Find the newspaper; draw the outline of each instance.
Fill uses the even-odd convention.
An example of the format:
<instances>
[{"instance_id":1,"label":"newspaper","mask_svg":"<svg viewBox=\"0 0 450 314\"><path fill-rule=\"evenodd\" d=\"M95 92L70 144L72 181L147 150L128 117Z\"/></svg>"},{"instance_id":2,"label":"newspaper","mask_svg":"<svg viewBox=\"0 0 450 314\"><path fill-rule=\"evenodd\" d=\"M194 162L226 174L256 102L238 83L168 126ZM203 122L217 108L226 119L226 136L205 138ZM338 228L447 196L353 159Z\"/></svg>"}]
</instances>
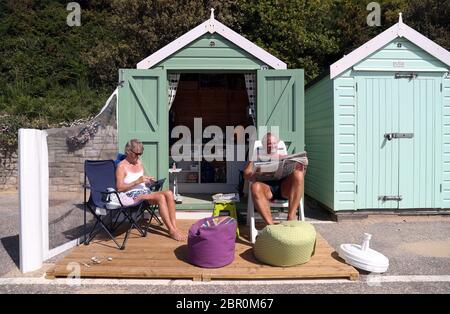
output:
<instances>
[{"instance_id":1,"label":"newspaper","mask_svg":"<svg viewBox=\"0 0 450 314\"><path fill-rule=\"evenodd\" d=\"M306 152L301 152L296 154L281 156L275 160L264 161L260 161L254 162L253 167L253 174L256 174L255 181L264 181L279 180L284 178L288 176L293 172L294 172L298 164L302 164L305 168L308 164L308 161Z\"/></svg>"}]
</instances>

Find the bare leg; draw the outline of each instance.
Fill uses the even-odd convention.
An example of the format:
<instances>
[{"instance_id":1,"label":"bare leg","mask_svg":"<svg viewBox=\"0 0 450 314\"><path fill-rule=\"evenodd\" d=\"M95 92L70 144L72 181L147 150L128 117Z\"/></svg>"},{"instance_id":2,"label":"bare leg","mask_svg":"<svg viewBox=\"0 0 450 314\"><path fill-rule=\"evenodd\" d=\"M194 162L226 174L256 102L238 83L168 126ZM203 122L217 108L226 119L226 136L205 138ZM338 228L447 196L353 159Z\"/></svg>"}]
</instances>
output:
<instances>
[{"instance_id":1,"label":"bare leg","mask_svg":"<svg viewBox=\"0 0 450 314\"><path fill-rule=\"evenodd\" d=\"M174 196L173 192L171 190L167 190L163 192L162 192L166 199L166 203L167 201L169 215L171 222L175 229L179 230L178 229L176 225L176 207L175 203Z\"/></svg>"},{"instance_id":2,"label":"bare leg","mask_svg":"<svg viewBox=\"0 0 450 314\"><path fill-rule=\"evenodd\" d=\"M252 196L255 208L257 209L264 220L268 225L273 224L273 221L269 202L272 197L272 194L268 185L260 182L253 182L251 188Z\"/></svg>"},{"instance_id":3,"label":"bare leg","mask_svg":"<svg viewBox=\"0 0 450 314\"><path fill-rule=\"evenodd\" d=\"M176 210L174 196L172 191L168 190L161 192L164 196L165 196L169 211L169 216L172 224L176 229Z\"/></svg>"},{"instance_id":4,"label":"bare leg","mask_svg":"<svg viewBox=\"0 0 450 314\"><path fill-rule=\"evenodd\" d=\"M172 238L178 241L182 241L184 240L179 234L177 229L173 225L170 220L169 211L165 196L160 192L156 192L149 194L142 195L136 200L144 199L150 202L150 203L158 205L160 214L163 221L167 228L168 228L169 234Z\"/></svg>"},{"instance_id":5,"label":"bare leg","mask_svg":"<svg viewBox=\"0 0 450 314\"><path fill-rule=\"evenodd\" d=\"M296 220L296 212L299 206L302 197L304 192L304 172L300 170L296 170L284 180L282 181L281 186L281 195L289 200L288 216L287 220Z\"/></svg>"}]
</instances>

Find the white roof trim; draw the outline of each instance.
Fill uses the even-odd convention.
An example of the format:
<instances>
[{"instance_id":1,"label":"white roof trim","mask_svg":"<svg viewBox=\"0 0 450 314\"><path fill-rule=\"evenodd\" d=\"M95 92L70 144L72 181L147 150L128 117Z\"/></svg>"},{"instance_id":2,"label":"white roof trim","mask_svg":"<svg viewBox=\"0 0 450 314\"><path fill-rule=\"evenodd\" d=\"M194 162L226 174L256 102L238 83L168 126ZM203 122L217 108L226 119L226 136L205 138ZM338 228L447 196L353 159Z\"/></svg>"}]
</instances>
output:
<instances>
[{"instance_id":1,"label":"white roof trim","mask_svg":"<svg viewBox=\"0 0 450 314\"><path fill-rule=\"evenodd\" d=\"M365 44L350 53L330 66L330 78L332 79L372 54L396 38L403 37L407 39L445 64L450 66L450 52L445 49L407 25L403 23L401 12L399 15L399 22L372 39Z\"/></svg>"},{"instance_id":2,"label":"white roof trim","mask_svg":"<svg viewBox=\"0 0 450 314\"><path fill-rule=\"evenodd\" d=\"M168 57L190 43L208 32L213 33L217 33L255 57L275 69L286 69L288 65L266 51L232 30L220 22L214 19L213 9L211 13L211 18L196 27L141 61L137 65L137 69L147 69L152 67Z\"/></svg>"}]
</instances>

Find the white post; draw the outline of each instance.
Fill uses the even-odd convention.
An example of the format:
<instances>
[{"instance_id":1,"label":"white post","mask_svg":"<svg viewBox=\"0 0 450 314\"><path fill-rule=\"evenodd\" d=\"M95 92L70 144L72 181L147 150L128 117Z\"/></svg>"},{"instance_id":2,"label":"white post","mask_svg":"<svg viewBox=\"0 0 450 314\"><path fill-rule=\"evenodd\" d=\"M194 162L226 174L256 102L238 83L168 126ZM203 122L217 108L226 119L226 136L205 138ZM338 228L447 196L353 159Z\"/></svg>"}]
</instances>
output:
<instances>
[{"instance_id":1,"label":"white post","mask_svg":"<svg viewBox=\"0 0 450 314\"><path fill-rule=\"evenodd\" d=\"M40 269L49 249L48 226L48 183L49 179L48 170L48 160L47 135L45 131L30 129L19 129L19 191L20 213L20 231L19 235L20 251L20 270L24 273Z\"/></svg>"}]
</instances>

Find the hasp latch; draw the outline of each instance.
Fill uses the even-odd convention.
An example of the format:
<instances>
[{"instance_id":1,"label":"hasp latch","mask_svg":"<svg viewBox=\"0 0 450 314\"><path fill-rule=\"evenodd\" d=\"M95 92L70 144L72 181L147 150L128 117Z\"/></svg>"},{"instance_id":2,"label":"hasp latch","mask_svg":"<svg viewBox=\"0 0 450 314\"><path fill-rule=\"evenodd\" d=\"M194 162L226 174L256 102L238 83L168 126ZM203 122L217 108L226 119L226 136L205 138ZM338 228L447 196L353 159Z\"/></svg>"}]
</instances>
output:
<instances>
[{"instance_id":1,"label":"hasp latch","mask_svg":"<svg viewBox=\"0 0 450 314\"><path fill-rule=\"evenodd\" d=\"M403 199L402 196L396 195L398 196L380 196L379 195L378 200L387 201L401 201Z\"/></svg>"},{"instance_id":2,"label":"hasp latch","mask_svg":"<svg viewBox=\"0 0 450 314\"><path fill-rule=\"evenodd\" d=\"M384 134L384 138L385 138L390 141L390 140L395 139L409 138L409 139L414 137L414 133L386 133Z\"/></svg>"}]
</instances>

